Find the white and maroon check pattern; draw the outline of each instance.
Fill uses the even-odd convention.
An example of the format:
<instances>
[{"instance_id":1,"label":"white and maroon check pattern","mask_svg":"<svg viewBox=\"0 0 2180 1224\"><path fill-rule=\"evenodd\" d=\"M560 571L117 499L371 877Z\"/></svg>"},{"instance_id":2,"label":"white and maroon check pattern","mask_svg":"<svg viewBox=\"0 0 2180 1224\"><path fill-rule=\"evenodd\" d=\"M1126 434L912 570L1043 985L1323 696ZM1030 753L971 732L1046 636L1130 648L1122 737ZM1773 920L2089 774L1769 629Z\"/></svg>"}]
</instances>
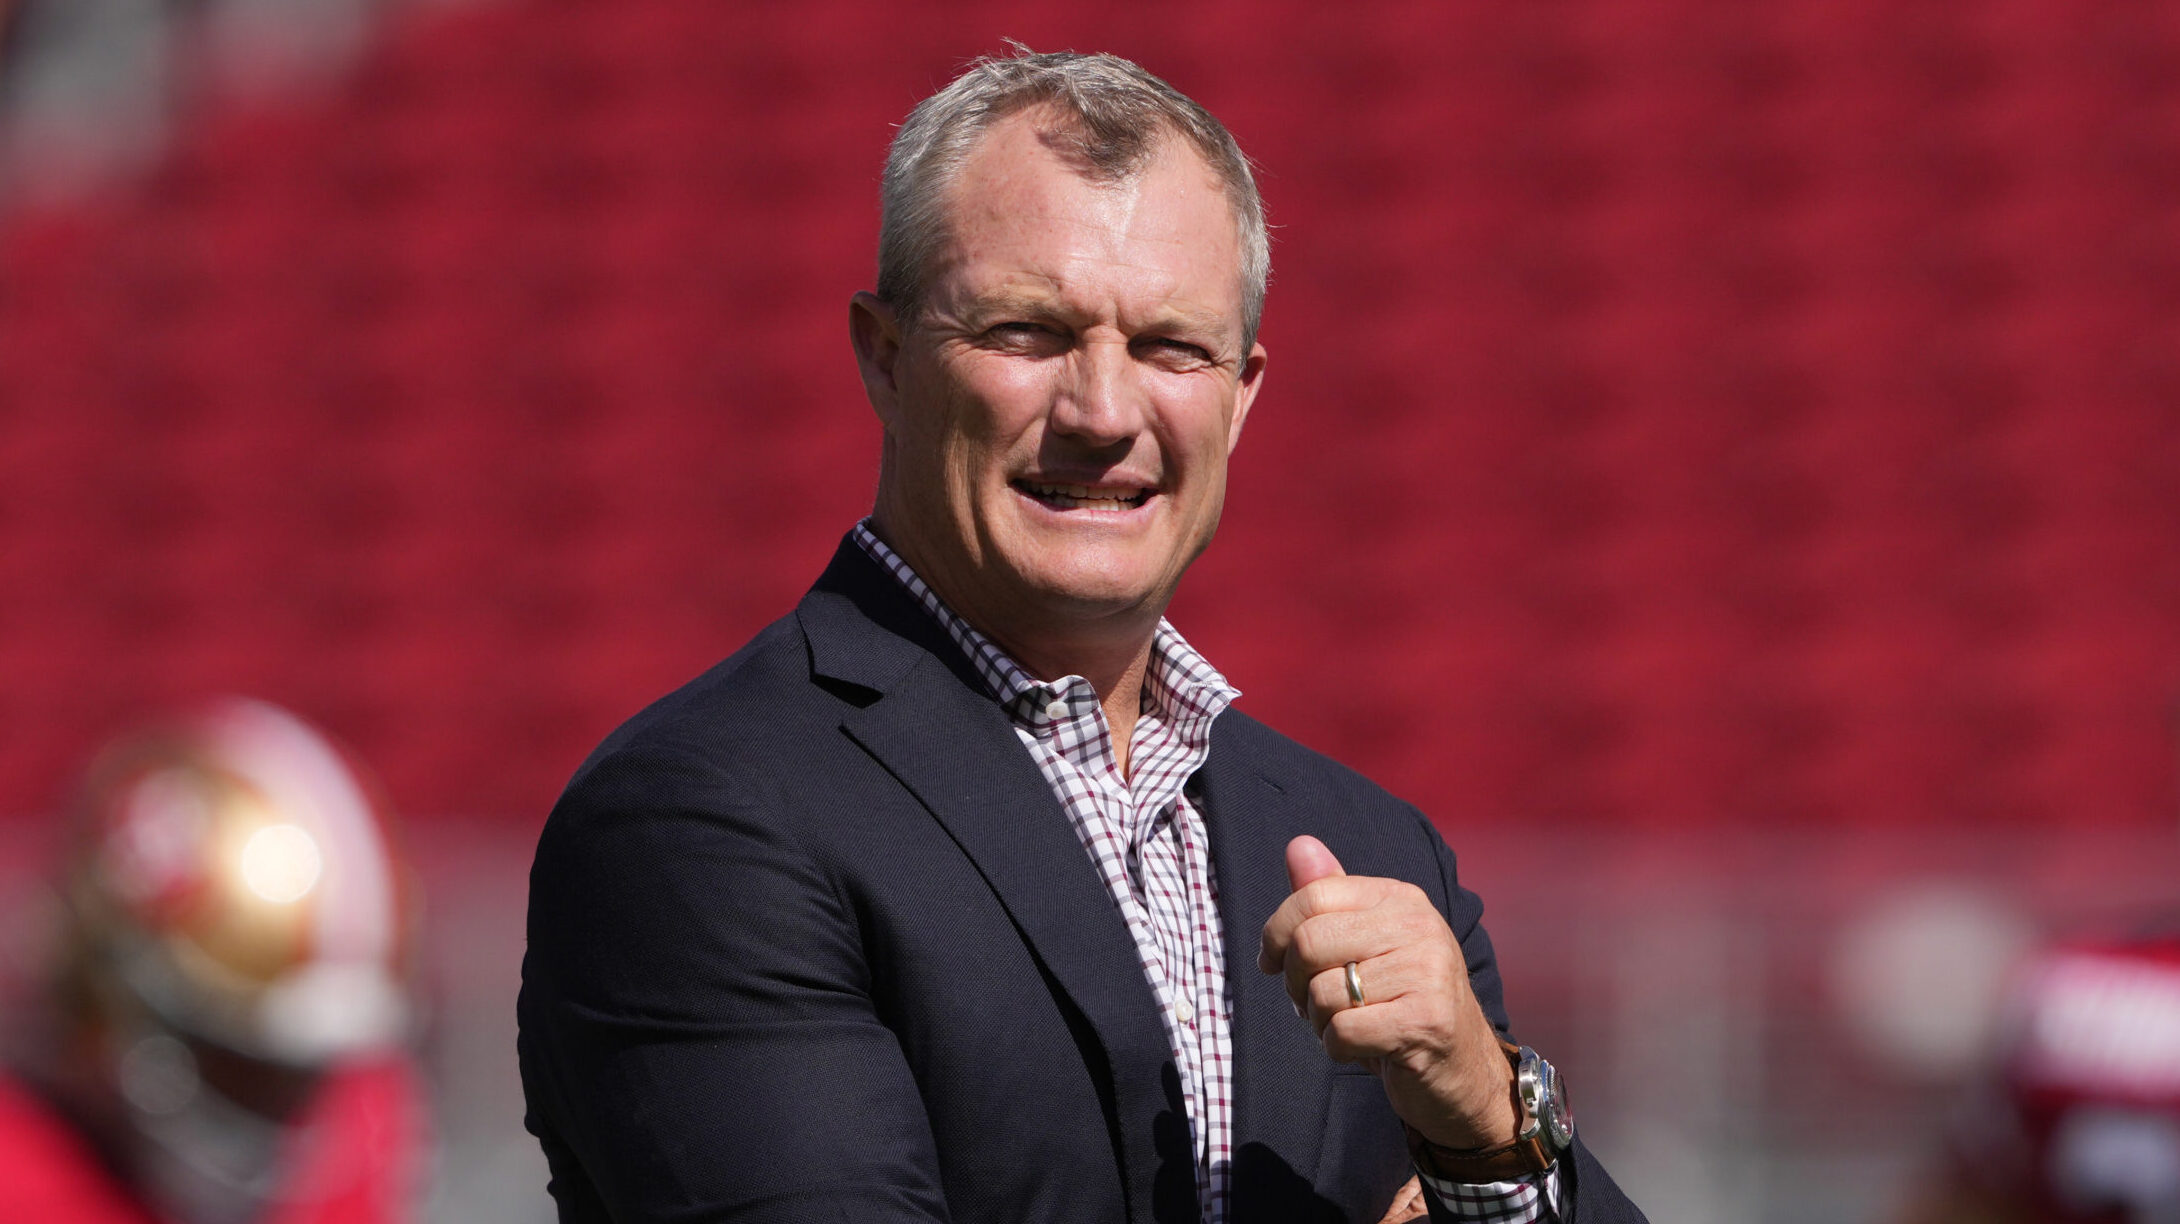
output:
<instances>
[{"instance_id":1,"label":"white and maroon check pattern","mask_svg":"<svg viewBox=\"0 0 2180 1224\"><path fill-rule=\"evenodd\" d=\"M1534 1224L1541 1221L1556 1221L1559 1217L1556 1207L1547 1207L1559 1201L1559 1167L1555 1165L1540 1176L1511 1181L1477 1184L1456 1183L1419 1174L1423 1183L1456 1218L1495 1224Z\"/></svg>"},{"instance_id":2,"label":"white and maroon check pattern","mask_svg":"<svg viewBox=\"0 0 2180 1224\"><path fill-rule=\"evenodd\" d=\"M1163 619L1153 639L1142 707L1131 741L1131 771L1123 777L1097 693L1080 675L1040 682L946 606L897 553L876 536L866 519L851 532L856 543L896 578L954 639L1002 707L1053 790L1134 937L1147 978L1160 1002L1194 1131L1199 1199L1205 1224L1224 1224L1230 1175L1233 1069L1223 936L1203 817L1187 793L1189 781L1208 757L1211 723L1240 694ZM1516 1224L1547 1220L1536 1186L1527 1181L1474 1187L1432 1187L1459 1218Z\"/></svg>"}]
</instances>

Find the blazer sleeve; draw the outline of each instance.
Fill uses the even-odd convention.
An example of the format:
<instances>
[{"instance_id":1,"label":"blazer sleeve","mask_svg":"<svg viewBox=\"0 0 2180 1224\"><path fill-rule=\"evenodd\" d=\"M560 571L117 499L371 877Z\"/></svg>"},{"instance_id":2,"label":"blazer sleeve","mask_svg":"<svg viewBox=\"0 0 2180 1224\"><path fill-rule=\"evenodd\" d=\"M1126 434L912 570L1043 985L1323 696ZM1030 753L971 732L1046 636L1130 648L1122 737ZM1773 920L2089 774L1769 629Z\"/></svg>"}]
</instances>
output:
<instances>
[{"instance_id":1,"label":"blazer sleeve","mask_svg":"<svg viewBox=\"0 0 2180 1224\"><path fill-rule=\"evenodd\" d=\"M735 784L705 761L652 749L609 756L576 779L547 822L533 869L518 1046L530 1128L542 1142L563 1224L737 1221L934 1221L947 1219L931 1128L894 1033L874 1013L854 912L820 866L782 827L759 790Z\"/></svg>"},{"instance_id":2,"label":"blazer sleeve","mask_svg":"<svg viewBox=\"0 0 2180 1224\"><path fill-rule=\"evenodd\" d=\"M1413 812L1435 859L1447 920L1463 948L1473 992L1496 1031L1511 1040L1511 1027L1504 1000L1504 989L1490 938L1482 924L1483 901L1458 882L1456 856L1436 829L1420 812ZM1561 1224L1648 1224L1644 1216L1624 1194L1589 1151L1579 1130L1579 1114L1575 1144L1561 1164ZM1433 1224L1461 1224L1432 1196L1426 1196Z\"/></svg>"}]
</instances>

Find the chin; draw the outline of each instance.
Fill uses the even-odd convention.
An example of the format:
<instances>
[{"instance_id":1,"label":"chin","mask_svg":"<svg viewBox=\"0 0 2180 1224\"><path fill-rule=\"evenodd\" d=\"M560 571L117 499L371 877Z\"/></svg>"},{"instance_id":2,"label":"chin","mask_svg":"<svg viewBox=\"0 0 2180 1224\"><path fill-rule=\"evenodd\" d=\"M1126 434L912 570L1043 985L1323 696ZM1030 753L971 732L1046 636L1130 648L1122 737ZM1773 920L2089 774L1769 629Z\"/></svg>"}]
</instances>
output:
<instances>
[{"instance_id":1,"label":"chin","mask_svg":"<svg viewBox=\"0 0 2180 1224\"><path fill-rule=\"evenodd\" d=\"M1077 615L1093 616L1121 613L1163 602L1160 596L1164 586L1160 580L1133 567L1112 567L1078 564L1027 568L1022 573L1026 586L1036 595L1038 602L1056 610L1064 609Z\"/></svg>"}]
</instances>

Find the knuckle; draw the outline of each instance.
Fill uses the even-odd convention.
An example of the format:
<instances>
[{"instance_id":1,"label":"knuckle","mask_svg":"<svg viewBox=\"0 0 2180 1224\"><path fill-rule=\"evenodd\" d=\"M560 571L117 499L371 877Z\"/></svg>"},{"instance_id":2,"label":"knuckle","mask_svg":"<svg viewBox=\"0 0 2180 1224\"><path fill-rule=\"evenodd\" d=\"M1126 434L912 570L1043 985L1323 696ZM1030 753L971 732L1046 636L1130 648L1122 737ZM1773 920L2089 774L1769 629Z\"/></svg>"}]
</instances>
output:
<instances>
[{"instance_id":1,"label":"knuckle","mask_svg":"<svg viewBox=\"0 0 2180 1224\"><path fill-rule=\"evenodd\" d=\"M1341 908L1339 887L1341 880L1337 877L1329 877L1311 883L1295 895L1301 902L1303 910L1312 917L1333 912Z\"/></svg>"},{"instance_id":2,"label":"knuckle","mask_svg":"<svg viewBox=\"0 0 2180 1224\"><path fill-rule=\"evenodd\" d=\"M1334 1016L1319 1031L1320 1041L1327 1055L1338 1061L1350 1061L1352 1054L1338 1024L1334 1023L1339 1017Z\"/></svg>"},{"instance_id":3,"label":"knuckle","mask_svg":"<svg viewBox=\"0 0 2180 1224\"><path fill-rule=\"evenodd\" d=\"M1297 957L1290 955L1284 968L1283 975L1287 992L1298 1004L1305 1004L1310 996L1309 984L1312 973L1306 966L1302 965Z\"/></svg>"},{"instance_id":4,"label":"knuckle","mask_svg":"<svg viewBox=\"0 0 2180 1224\"><path fill-rule=\"evenodd\" d=\"M1329 932L1322 921L1313 918L1296 929L1292 942L1293 953L1304 963L1313 965L1322 963Z\"/></svg>"},{"instance_id":5,"label":"knuckle","mask_svg":"<svg viewBox=\"0 0 2180 1224\"><path fill-rule=\"evenodd\" d=\"M1342 1061L1353 1061L1367 1054L1363 1041L1364 1018L1358 1009L1346 1009L1333 1013L1328 1019L1321 1035L1328 1053Z\"/></svg>"},{"instance_id":6,"label":"knuckle","mask_svg":"<svg viewBox=\"0 0 2180 1224\"><path fill-rule=\"evenodd\" d=\"M1328 1014L1341 1010L1347 1001L1344 984L1336 975L1328 971L1313 977L1310 983L1309 992L1313 1006Z\"/></svg>"},{"instance_id":7,"label":"knuckle","mask_svg":"<svg viewBox=\"0 0 2180 1224\"><path fill-rule=\"evenodd\" d=\"M1465 976L1465 966L1459 955L1457 946L1446 940L1430 940L1421 944L1428 969L1436 975L1453 975Z\"/></svg>"},{"instance_id":8,"label":"knuckle","mask_svg":"<svg viewBox=\"0 0 2180 1224\"><path fill-rule=\"evenodd\" d=\"M1291 963L1297 960L1307 960L1316 939L1310 921L1306 921L1294 928L1288 939L1289 959Z\"/></svg>"}]
</instances>

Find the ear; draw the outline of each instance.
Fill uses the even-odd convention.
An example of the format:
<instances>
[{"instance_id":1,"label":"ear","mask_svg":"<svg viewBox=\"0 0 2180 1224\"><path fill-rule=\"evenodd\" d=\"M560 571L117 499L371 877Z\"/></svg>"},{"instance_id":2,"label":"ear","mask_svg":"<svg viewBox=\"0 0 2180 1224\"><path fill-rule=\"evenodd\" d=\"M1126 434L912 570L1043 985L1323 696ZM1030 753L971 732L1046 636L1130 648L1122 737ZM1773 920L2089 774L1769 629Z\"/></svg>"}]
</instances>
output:
<instances>
[{"instance_id":1,"label":"ear","mask_svg":"<svg viewBox=\"0 0 2180 1224\"><path fill-rule=\"evenodd\" d=\"M850 325L851 339L868 399L876 414L889 432L894 428L898 400L895 371L901 348L901 330L897 313L892 306L868 291L854 294L850 304Z\"/></svg>"},{"instance_id":2,"label":"ear","mask_svg":"<svg viewBox=\"0 0 2180 1224\"><path fill-rule=\"evenodd\" d=\"M1262 383L1263 376L1268 360L1268 352L1260 342L1252 346L1238 377L1237 397L1229 431L1228 449L1230 454L1238 445L1245 420Z\"/></svg>"}]
</instances>

